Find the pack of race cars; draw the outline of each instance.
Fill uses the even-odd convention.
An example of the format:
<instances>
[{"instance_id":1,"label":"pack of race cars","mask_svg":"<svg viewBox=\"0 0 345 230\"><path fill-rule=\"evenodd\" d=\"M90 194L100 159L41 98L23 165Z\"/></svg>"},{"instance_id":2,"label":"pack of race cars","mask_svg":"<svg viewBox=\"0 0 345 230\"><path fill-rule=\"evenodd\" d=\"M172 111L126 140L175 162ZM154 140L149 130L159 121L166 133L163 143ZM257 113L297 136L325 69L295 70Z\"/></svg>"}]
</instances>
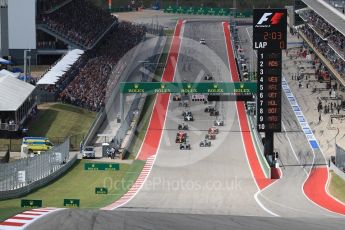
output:
<instances>
[{"instance_id":1,"label":"pack of race cars","mask_svg":"<svg viewBox=\"0 0 345 230\"><path fill-rule=\"evenodd\" d=\"M194 122L194 117L192 111L188 110L189 104L186 100L182 113L183 122L177 125L178 132L176 134L175 143L179 144L180 150L191 150L191 146L187 132L189 128L188 122ZM217 117L216 118L213 123L213 126L208 129L204 139L199 142L199 147L211 147L212 141L216 139L217 134L219 134L219 130L218 126L224 126L224 120L219 117L220 113L216 105L214 106L210 105L206 103L207 105L204 110L204 112L209 113L210 117L211 116ZM173 101L182 102L182 96L177 94L173 95Z\"/></svg>"}]
</instances>

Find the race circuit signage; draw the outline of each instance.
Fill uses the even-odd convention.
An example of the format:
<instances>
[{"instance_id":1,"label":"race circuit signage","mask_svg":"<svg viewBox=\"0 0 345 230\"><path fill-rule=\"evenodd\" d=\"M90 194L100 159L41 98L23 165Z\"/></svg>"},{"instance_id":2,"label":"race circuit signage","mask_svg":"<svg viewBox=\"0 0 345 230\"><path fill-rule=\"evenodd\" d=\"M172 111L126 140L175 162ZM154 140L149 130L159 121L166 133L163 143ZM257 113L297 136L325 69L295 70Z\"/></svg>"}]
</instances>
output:
<instances>
[{"instance_id":1,"label":"race circuit signage","mask_svg":"<svg viewBox=\"0 0 345 230\"><path fill-rule=\"evenodd\" d=\"M257 89L257 84L252 82L248 83L217 82L208 83L204 82L194 83L182 82L184 83L174 82L152 82L148 83L138 82L121 82L120 87L121 92L126 94L131 93L144 93L148 94L165 93L189 93L196 94L200 93L209 94L225 94L244 95L252 94L256 93Z\"/></svg>"},{"instance_id":2,"label":"race circuit signage","mask_svg":"<svg viewBox=\"0 0 345 230\"><path fill-rule=\"evenodd\" d=\"M278 50L286 49L287 43L287 9L254 9L253 14L253 48L257 50L275 51Z\"/></svg>"},{"instance_id":3,"label":"race circuit signage","mask_svg":"<svg viewBox=\"0 0 345 230\"><path fill-rule=\"evenodd\" d=\"M257 88L258 86L257 100L258 106L257 121L258 131L261 132L269 131L272 132L281 132L281 85L282 79L281 72L282 56L280 51L273 53L267 53L259 50L258 55L258 81Z\"/></svg>"}]
</instances>

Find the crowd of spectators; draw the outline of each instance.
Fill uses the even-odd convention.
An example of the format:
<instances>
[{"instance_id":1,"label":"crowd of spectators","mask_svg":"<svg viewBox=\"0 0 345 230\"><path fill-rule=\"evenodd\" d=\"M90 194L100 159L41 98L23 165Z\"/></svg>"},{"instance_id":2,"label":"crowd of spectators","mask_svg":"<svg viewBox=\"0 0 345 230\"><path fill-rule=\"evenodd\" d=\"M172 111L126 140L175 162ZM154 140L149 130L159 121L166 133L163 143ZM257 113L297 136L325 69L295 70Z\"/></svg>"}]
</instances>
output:
<instances>
[{"instance_id":1,"label":"crowd of spectators","mask_svg":"<svg viewBox=\"0 0 345 230\"><path fill-rule=\"evenodd\" d=\"M319 50L330 62L336 70L341 75L345 78L345 42L345 36L339 32L322 18L317 14L313 11L309 10L305 10L299 14L306 21L306 25L303 26L302 30L304 33L313 44L317 50Z\"/></svg>"},{"instance_id":2,"label":"crowd of spectators","mask_svg":"<svg viewBox=\"0 0 345 230\"><path fill-rule=\"evenodd\" d=\"M37 2L37 6L39 10L45 12L45 11L49 11L59 6L60 6L65 3L70 1L72 0L38 0Z\"/></svg>"},{"instance_id":3,"label":"crowd of spectators","mask_svg":"<svg viewBox=\"0 0 345 230\"><path fill-rule=\"evenodd\" d=\"M313 44L316 49L320 52L329 60L331 64L340 75L345 78L345 61L328 45L327 41L323 40L315 31L308 26L304 26L302 29L303 33L305 34L309 41Z\"/></svg>"},{"instance_id":4,"label":"crowd of spectators","mask_svg":"<svg viewBox=\"0 0 345 230\"><path fill-rule=\"evenodd\" d=\"M86 0L74 0L57 10L52 13L48 14L43 14L39 15L38 21L42 23L51 29L67 37L72 41L76 43L87 47L91 47L97 40L117 19L106 11L97 7L90 2Z\"/></svg>"},{"instance_id":5,"label":"crowd of spectators","mask_svg":"<svg viewBox=\"0 0 345 230\"><path fill-rule=\"evenodd\" d=\"M105 96L110 74L111 74L113 68L122 56L141 41L146 32L145 27L140 26L125 22L120 22L114 27L112 29L102 42L93 49L88 51L84 54L82 56L60 80L56 85L55 89L59 94L61 101L83 107L93 111L99 111L105 104Z\"/></svg>"}]
</instances>

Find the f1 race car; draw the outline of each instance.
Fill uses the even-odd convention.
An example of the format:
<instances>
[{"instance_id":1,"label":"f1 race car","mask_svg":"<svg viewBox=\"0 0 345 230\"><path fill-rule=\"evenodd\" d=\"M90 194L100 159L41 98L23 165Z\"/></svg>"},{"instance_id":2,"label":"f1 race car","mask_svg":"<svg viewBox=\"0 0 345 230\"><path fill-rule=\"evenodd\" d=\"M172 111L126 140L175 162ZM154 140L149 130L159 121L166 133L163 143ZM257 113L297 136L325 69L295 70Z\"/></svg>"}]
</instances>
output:
<instances>
[{"instance_id":1,"label":"f1 race car","mask_svg":"<svg viewBox=\"0 0 345 230\"><path fill-rule=\"evenodd\" d=\"M224 126L224 121L221 119L217 119L214 121L214 125L217 126Z\"/></svg>"},{"instance_id":2,"label":"f1 race car","mask_svg":"<svg viewBox=\"0 0 345 230\"><path fill-rule=\"evenodd\" d=\"M191 148L190 144L186 143L181 143L180 146L180 150L190 150Z\"/></svg>"},{"instance_id":3,"label":"f1 race car","mask_svg":"<svg viewBox=\"0 0 345 230\"><path fill-rule=\"evenodd\" d=\"M219 111L215 109L216 110L210 111L210 116L219 116Z\"/></svg>"},{"instance_id":4,"label":"f1 race car","mask_svg":"<svg viewBox=\"0 0 345 230\"><path fill-rule=\"evenodd\" d=\"M185 110L184 112L183 110L182 116L184 116L184 117L188 115L193 116L191 111Z\"/></svg>"},{"instance_id":5,"label":"f1 race car","mask_svg":"<svg viewBox=\"0 0 345 230\"><path fill-rule=\"evenodd\" d=\"M179 106L188 107L189 105L188 100L183 100L185 101L180 101L179 104Z\"/></svg>"},{"instance_id":6,"label":"f1 race car","mask_svg":"<svg viewBox=\"0 0 345 230\"><path fill-rule=\"evenodd\" d=\"M219 133L219 129L215 127L212 127L208 129L208 134L218 134Z\"/></svg>"},{"instance_id":7,"label":"f1 race car","mask_svg":"<svg viewBox=\"0 0 345 230\"><path fill-rule=\"evenodd\" d=\"M188 130L189 129L188 124L184 123L178 125L178 130Z\"/></svg>"},{"instance_id":8,"label":"f1 race car","mask_svg":"<svg viewBox=\"0 0 345 230\"><path fill-rule=\"evenodd\" d=\"M210 74L205 74L204 79L205 80L213 80L213 76Z\"/></svg>"},{"instance_id":9,"label":"f1 race car","mask_svg":"<svg viewBox=\"0 0 345 230\"><path fill-rule=\"evenodd\" d=\"M199 145L201 147L210 147L211 145L211 141L204 139L206 140L202 140Z\"/></svg>"},{"instance_id":10,"label":"f1 race car","mask_svg":"<svg viewBox=\"0 0 345 230\"><path fill-rule=\"evenodd\" d=\"M188 113L185 117L184 115L184 121L194 121L193 115L189 114Z\"/></svg>"},{"instance_id":11,"label":"f1 race car","mask_svg":"<svg viewBox=\"0 0 345 230\"><path fill-rule=\"evenodd\" d=\"M177 94L173 95L173 101L181 101L181 95Z\"/></svg>"},{"instance_id":12,"label":"f1 race car","mask_svg":"<svg viewBox=\"0 0 345 230\"><path fill-rule=\"evenodd\" d=\"M187 137L187 133L180 131L176 134L176 137L175 142L177 143L181 143L185 142L185 141Z\"/></svg>"},{"instance_id":13,"label":"f1 race car","mask_svg":"<svg viewBox=\"0 0 345 230\"><path fill-rule=\"evenodd\" d=\"M200 44L206 45L206 42L204 38L201 38L200 40Z\"/></svg>"},{"instance_id":14,"label":"f1 race car","mask_svg":"<svg viewBox=\"0 0 345 230\"><path fill-rule=\"evenodd\" d=\"M204 111L205 112L211 112L216 110L215 107L211 106L209 106L205 108Z\"/></svg>"},{"instance_id":15,"label":"f1 race car","mask_svg":"<svg viewBox=\"0 0 345 230\"><path fill-rule=\"evenodd\" d=\"M205 139L210 140L215 140L216 138L216 134L206 134L205 137Z\"/></svg>"}]
</instances>

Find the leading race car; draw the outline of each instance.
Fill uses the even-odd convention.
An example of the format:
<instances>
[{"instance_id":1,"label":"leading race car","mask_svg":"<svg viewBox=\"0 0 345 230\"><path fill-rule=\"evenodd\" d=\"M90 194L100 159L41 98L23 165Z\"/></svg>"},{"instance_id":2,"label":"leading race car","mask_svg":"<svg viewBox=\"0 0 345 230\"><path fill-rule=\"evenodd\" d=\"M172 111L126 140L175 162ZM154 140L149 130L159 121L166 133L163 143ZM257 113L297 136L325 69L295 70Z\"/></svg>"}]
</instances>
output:
<instances>
[{"instance_id":1,"label":"leading race car","mask_svg":"<svg viewBox=\"0 0 345 230\"><path fill-rule=\"evenodd\" d=\"M217 119L214 121L214 125L217 126L224 126L224 121L221 119Z\"/></svg>"},{"instance_id":2,"label":"leading race car","mask_svg":"<svg viewBox=\"0 0 345 230\"><path fill-rule=\"evenodd\" d=\"M208 134L218 134L219 133L219 129L215 127L212 127L208 129Z\"/></svg>"},{"instance_id":3,"label":"leading race car","mask_svg":"<svg viewBox=\"0 0 345 230\"><path fill-rule=\"evenodd\" d=\"M211 145L211 141L204 139L206 140L202 140L199 145L201 147L210 147Z\"/></svg>"},{"instance_id":4,"label":"leading race car","mask_svg":"<svg viewBox=\"0 0 345 230\"><path fill-rule=\"evenodd\" d=\"M181 101L181 95L177 94L173 95L173 101Z\"/></svg>"},{"instance_id":5,"label":"leading race car","mask_svg":"<svg viewBox=\"0 0 345 230\"><path fill-rule=\"evenodd\" d=\"M216 134L206 134L205 137L205 139L210 140L215 140L216 138Z\"/></svg>"},{"instance_id":6,"label":"leading race car","mask_svg":"<svg viewBox=\"0 0 345 230\"><path fill-rule=\"evenodd\" d=\"M205 80L213 80L213 76L210 74L205 74L204 79Z\"/></svg>"},{"instance_id":7,"label":"leading race car","mask_svg":"<svg viewBox=\"0 0 345 230\"><path fill-rule=\"evenodd\" d=\"M188 124L184 123L178 125L178 130L188 130L189 129Z\"/></svg>"}]
</instances>

